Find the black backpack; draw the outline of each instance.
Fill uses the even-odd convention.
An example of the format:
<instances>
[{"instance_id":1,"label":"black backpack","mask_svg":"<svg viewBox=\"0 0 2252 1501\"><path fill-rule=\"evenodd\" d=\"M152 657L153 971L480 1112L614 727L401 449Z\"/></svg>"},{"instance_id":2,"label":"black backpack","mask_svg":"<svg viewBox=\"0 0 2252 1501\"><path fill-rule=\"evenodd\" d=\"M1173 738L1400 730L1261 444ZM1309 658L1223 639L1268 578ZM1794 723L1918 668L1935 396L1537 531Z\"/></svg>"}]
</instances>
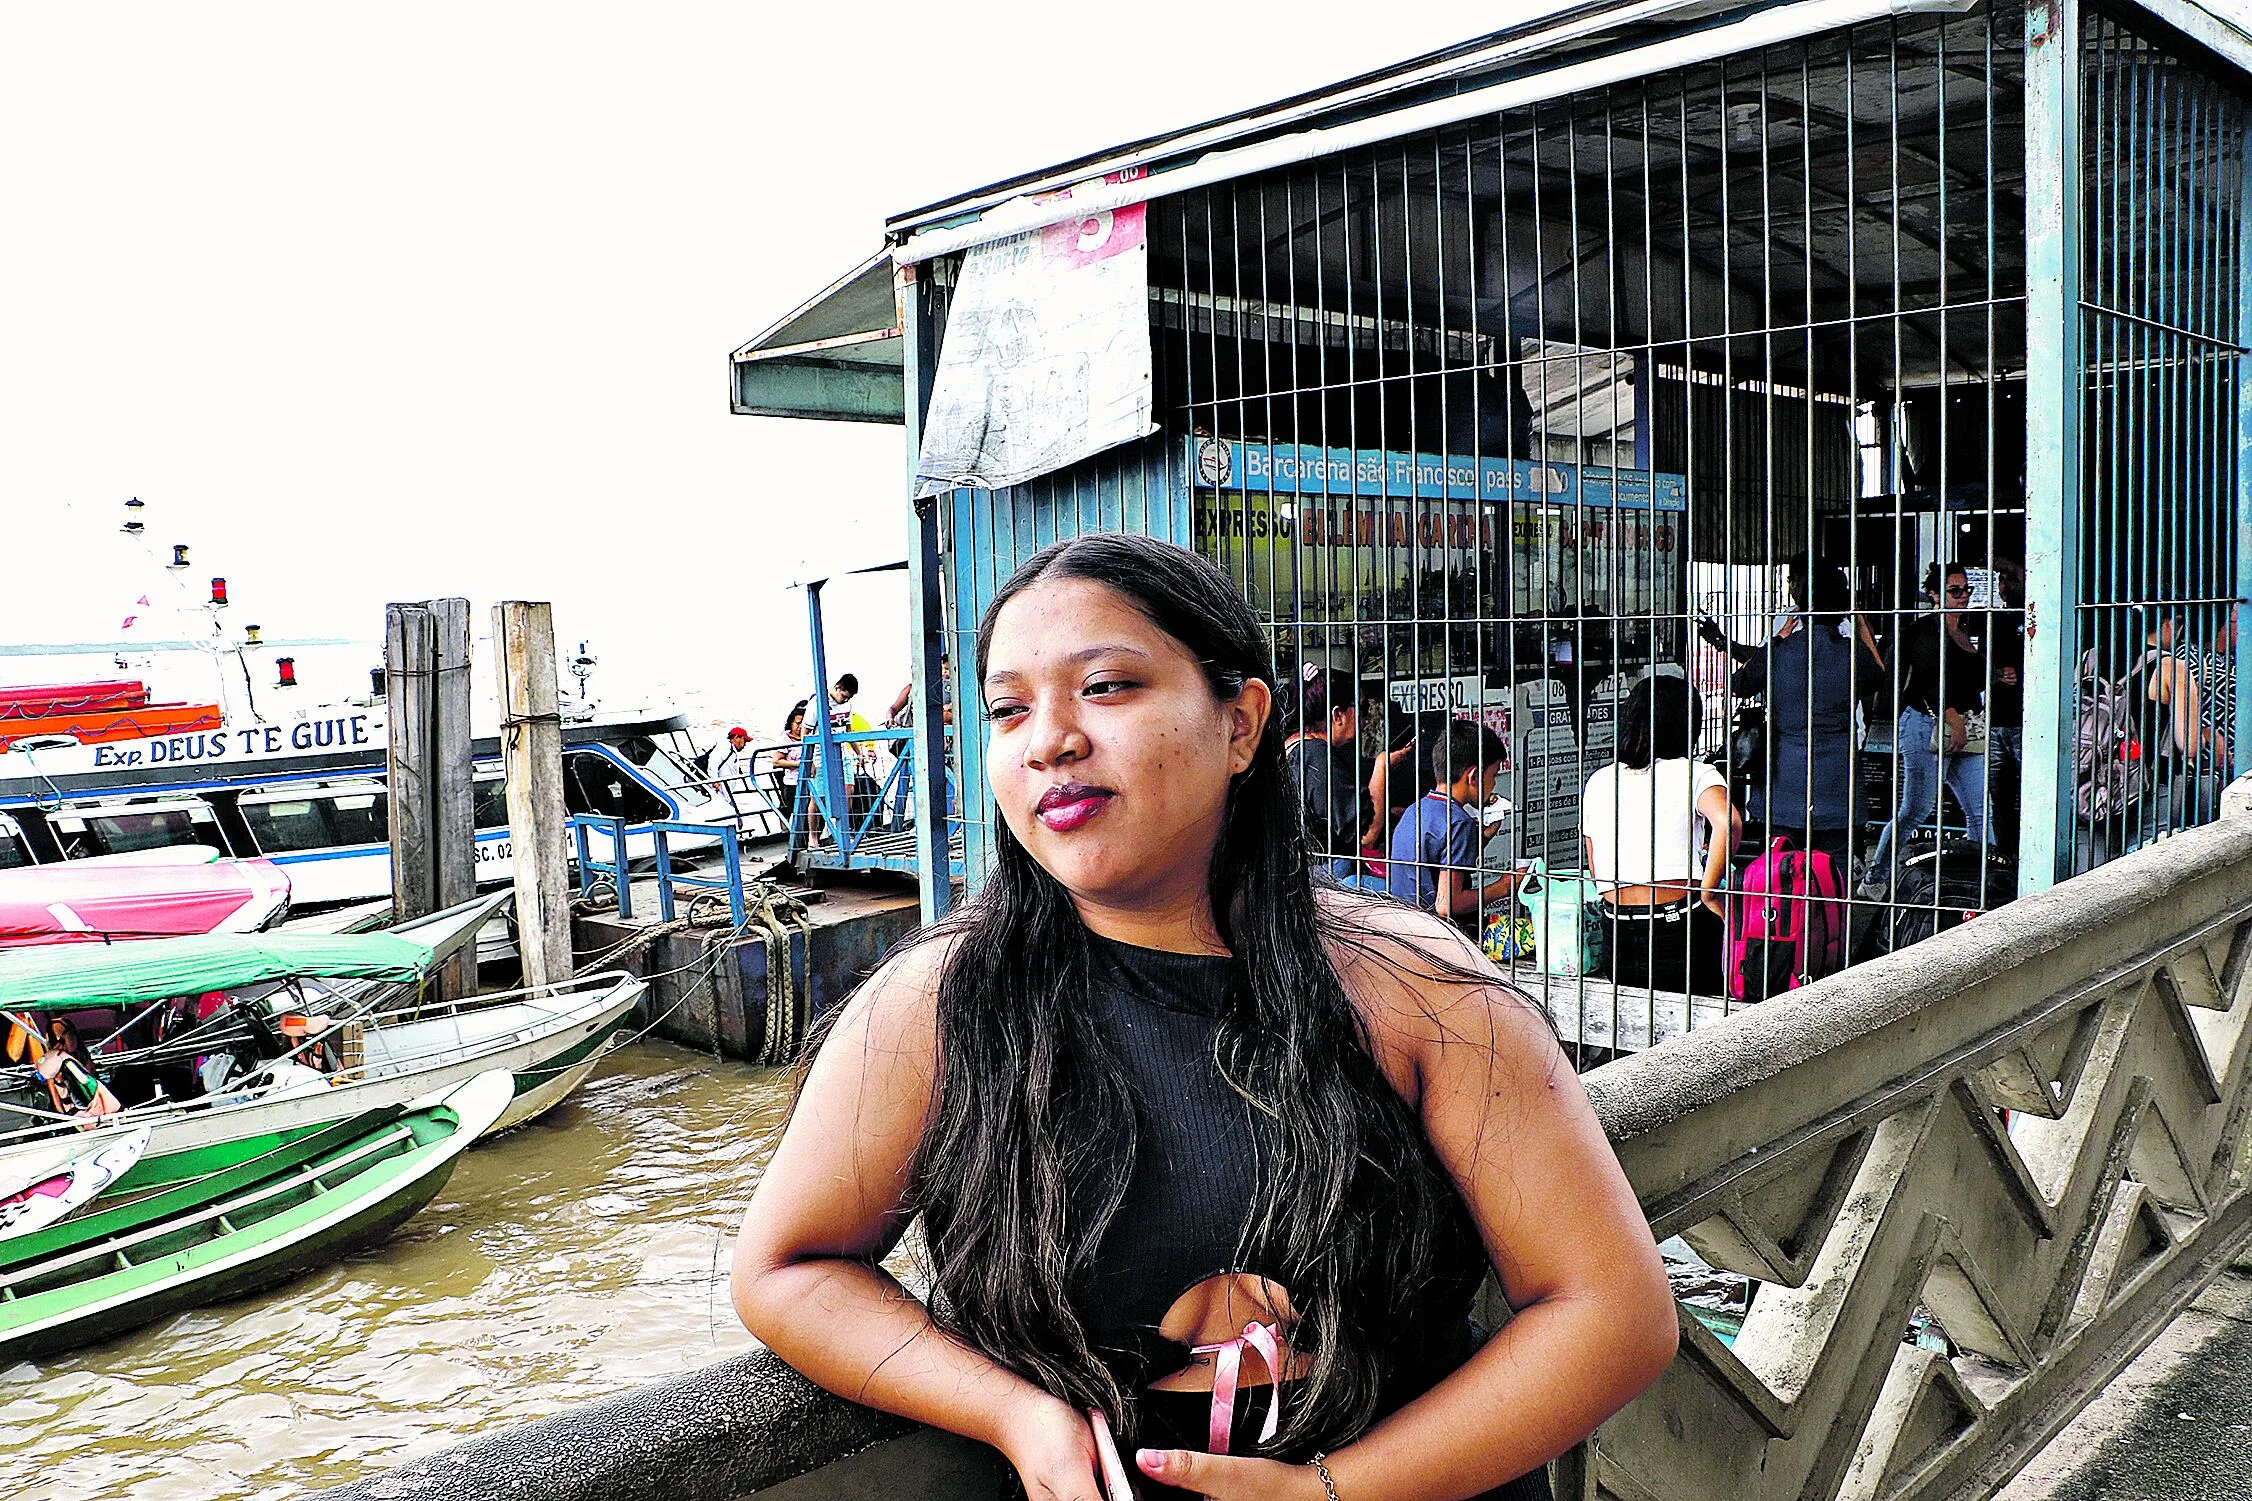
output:
<instances>
[{"instance_id":1,"label":"black backpack","mask_svg":"<svg viewBox=\"0 0 2252 1501\"><path fill-rule=\"evenodd\" d=\"M2014 898L2017 878L2016 862L2009 855L1966 839L1951 839L1901 862L1889 927L1889 948L1897 949L1953 928Z\"/></svg>"}]
</instances>

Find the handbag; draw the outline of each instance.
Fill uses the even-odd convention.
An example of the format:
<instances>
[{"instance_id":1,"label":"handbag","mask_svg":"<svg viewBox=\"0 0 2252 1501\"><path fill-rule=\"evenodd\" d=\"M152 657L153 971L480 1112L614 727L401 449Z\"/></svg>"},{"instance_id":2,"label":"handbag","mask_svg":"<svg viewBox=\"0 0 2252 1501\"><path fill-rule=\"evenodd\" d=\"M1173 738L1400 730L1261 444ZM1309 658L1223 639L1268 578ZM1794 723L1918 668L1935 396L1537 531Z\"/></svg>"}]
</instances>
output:
<instances>
[{"instance_id":1,"label":"handbag","mask_svg":"<svg viewBox=\"0 0 2252 1501\"><path fill-rule=\"evenodd\" d=\"M1594 879L1574 873L1552 876L1541 859L1533 860L1517 890L1518 899L1531 917L1535 955L1540 973L1554 977L1573 977L1593 973L1602 960L1603 931L1599 914L1594 905L1600 894Z\"/></svg>"},{"instance_id":2,"label":"handbag","mask_svg":"<svg viewBox=\"0 0 2252 1501\"><path fill-rule=\"evenodd\" d=\"M1931 745L1933 752L1937 754L1970 755L1985 755L1988 749L1988 720L1985 711L1966 711L1964 715L1965 740L1961 748L1950 751L1945 743L1946 722L1943 713L1936 719Z\"/></svg>"}]
</instances>

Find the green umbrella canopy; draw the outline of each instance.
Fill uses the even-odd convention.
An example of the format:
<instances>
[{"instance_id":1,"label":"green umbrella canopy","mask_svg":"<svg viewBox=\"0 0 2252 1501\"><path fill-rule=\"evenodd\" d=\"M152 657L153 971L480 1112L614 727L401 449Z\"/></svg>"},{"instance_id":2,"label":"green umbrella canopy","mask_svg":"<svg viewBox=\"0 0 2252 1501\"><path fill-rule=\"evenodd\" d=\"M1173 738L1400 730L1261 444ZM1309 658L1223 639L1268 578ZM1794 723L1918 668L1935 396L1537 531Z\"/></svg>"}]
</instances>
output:
<instances>
[{"instance_id":1,"label":"green umbrella canopy","mask_svg":"<svg viewBox=\"0 0 2252 1501\"><path fill-rule=\"evenodd\" d=\"M434 964L431 947L391 933L356 935L220 934L105 944L65 944L0 952L0 1010L55 1010L94 1005L125 1005L300 977L413 981Z\"/></svg>"}]
</instances>

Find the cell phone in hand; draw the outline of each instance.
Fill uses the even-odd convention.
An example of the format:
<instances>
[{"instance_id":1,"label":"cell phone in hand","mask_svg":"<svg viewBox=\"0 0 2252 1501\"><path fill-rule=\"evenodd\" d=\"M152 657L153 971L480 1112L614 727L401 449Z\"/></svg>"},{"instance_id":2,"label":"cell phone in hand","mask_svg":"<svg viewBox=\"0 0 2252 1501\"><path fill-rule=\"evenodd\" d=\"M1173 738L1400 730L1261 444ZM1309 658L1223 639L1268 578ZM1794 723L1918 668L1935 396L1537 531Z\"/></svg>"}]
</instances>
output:
<instances>
[{"instance_id":1,"label":"cell phone in hand","mask_svg":"<svg viewBox=\"0 0 2252 1501\"><path fill-rule=\"evenodd\" d=\"M1095 1443L1108 1501L1136 1501L1136 1494L1128 1472L1123 1463L1111 1429L1101 1408L1090 1408L1088 1412L1088 1420Z\"/></svg>"}]
</instances>

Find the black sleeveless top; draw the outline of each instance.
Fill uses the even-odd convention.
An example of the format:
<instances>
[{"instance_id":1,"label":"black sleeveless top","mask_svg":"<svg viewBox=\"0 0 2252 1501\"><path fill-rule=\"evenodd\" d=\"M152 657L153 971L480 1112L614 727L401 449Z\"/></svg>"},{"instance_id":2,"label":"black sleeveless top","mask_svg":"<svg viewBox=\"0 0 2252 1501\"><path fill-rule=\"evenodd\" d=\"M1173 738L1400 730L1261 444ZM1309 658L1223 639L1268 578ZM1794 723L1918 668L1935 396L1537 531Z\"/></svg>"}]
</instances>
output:
<instances>
[{"instance_id":1,"label":"black sleeveless top","mask_svg":"<svg viewBox=\"0 0 2252 1501\"><path fill-rule=\"evenodd\" d=\"M1156 1333L1168 1309L1188 1289L1212 1275L1243 1270L1294 1290L1292 1267L1237 1265L1238 1246L1261 1178L1276 1160L1276 1126L1223 1078L1214 1054L1219 1022L1232 988L1242 982L1240 962L1232 957L1189 955L1140 948L1091 935L1087 1016L1122 1070L1133 1103L1136 1128L1123 1201L1072 1294L1094 1348L1132 1390L1189 1363L1188 1350ZM1395 1349L1417 1352L1404 1367L1386 1371L1382 1412L1394 1410L1455 1368L1473 1349L1469 1306L1487 1268L1475 1227L1459 1204L1442 1260ZM1115 1171L1128 1143L1094 1142L1098 1161L1067 1182L1068 1213L1092 1215L1094 1186Z\"/></svg>"}]
</instances>

